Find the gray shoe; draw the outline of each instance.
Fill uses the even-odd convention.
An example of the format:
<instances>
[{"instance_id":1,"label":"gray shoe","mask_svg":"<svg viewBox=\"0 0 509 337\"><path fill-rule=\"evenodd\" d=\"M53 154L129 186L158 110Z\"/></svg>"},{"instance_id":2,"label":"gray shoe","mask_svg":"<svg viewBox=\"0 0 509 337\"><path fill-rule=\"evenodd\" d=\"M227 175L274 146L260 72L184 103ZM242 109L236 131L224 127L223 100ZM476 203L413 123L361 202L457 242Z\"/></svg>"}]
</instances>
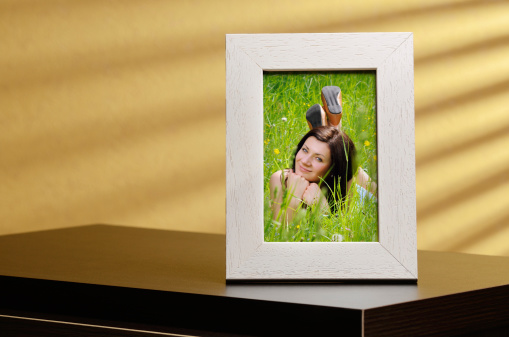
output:
<instances>
[{"instance_id":1,"label":"gray shoe","mask_svg":"<svg viewBox=\"0 0 509 337\"><path fill-rule=\"evenodd\" d=\"M330 124L336 126L340 124L342 116L342 96L341 89L336 86L326 86L322 88L321 95L322 100L326 114Z\"/></svg>"}]
</instances>

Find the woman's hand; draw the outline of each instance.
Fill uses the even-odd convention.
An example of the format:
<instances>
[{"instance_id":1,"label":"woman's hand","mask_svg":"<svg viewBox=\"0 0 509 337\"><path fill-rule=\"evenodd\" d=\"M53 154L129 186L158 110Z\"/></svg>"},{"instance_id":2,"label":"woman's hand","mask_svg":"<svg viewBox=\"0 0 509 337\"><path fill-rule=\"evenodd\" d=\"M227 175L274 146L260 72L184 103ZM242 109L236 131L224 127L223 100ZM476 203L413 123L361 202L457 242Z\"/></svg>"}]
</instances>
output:
<instances>
[{"instance_id":1,"label":"woman's hand","mask_svg":"<svg viewBox=\"0 0 509 337\"><path fill-rule=\"evenodd\" d=\"M303 199L303 194L310 184L309 183L306 179L296 173L290 172L286 174L288 175L287 179L287 187L289 191L293 194L293 196L301 200Z\"/></svg>"},{"instance_id":2,"label":"woman's hand","mask_svg":"<svg viewBox=\"0 0 509 337\"><path fill-rule=\"evenodd\" d=\"M310 206L315 204L320 203L320 202L324 196L321 190L318 185L319 184L313 183L311 183L306 189L303 194L302 198L306 204Z\"/></svg>"}]
</instances>

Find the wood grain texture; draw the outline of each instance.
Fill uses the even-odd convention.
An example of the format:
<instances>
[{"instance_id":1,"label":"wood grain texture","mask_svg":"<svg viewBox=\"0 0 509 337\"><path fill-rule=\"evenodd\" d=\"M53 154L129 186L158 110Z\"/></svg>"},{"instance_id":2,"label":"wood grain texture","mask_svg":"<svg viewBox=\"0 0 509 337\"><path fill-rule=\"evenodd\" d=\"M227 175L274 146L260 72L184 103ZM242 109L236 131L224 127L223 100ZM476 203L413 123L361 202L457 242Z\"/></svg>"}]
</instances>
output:
<instances>
[{"instance_id":1,"label":"wood grain texture","mask_svg":"<svg viewBox=\"0 0 509 337\"><path fill-rule=\"evenodd\" d=\"M175 333L205 336L222 336L233 334L256 336L279 335L327 336L331 335L360 336L363 328L366 336L507 336L509 317L509 258L453 253L419 251L419 284L387 282L327 283L288 282L284 283L227 283L225 279L225 239L223 235L202 234L116 226L94 225L0 237L0 316L14 316L63 322L59 324L0 318L0 335L4 336L8 330L14 335L69 335L118 335L119 330L108 331L108 327L164 333ZM95 325L91 328L69 325L64 322ZM273 322L289 322L293 324L273 324Z\"/></svg>"},{"instance_id":2,"label":"wood grain texture","mask_svg":"<svg viewBox=\"0 0 509 337\"><path fill-rule=\"evenodd\" d=\"M410 35L380 66L377 71L377 118L379 190L379 239L381 244L417 278L416 204L415 161L414 94L413 61L413 39Z\"/></svg>"},{"instance_id":3,"label":"wood grain texture","mask_svg":"<svg viewBox=\"0 0 509 337\"><path fill-rule=\"evenodd\" d=\"M413 87L413 42L411 33L360 33L356 34L286 34L226 35L226 55L227 183L227 232L226 279L231 280L268 280L291 279L310 280L331 279L340 280L363 279L417 279L414 120ZM306 70L325 70L344 71L353 69L375 69L377 73L377 87L379 175L379 223L380 243L271 243L263 241L263 71Z\"/></svg>"},{"instance_id":4,"label":"wood grain texture","mask_svg":"<svg viewBox=\"0 0 509 337\"><path fill-rule=\"evenodd\" d=\"M1 333L2 337L13 337L17 336L30 337L66 337L71 335L78 337L100 337L104 336L113 337L155 337L159 336L170 337L185 337L208 336L218 336L215 334L210 334L202 333L198 334L190 332L174 329L179 332L166 332L147 331L132 329L128 329L110 326L86 324L72 323L64 321L57 321L11 316L0 316Z\"/></svg>"},{"instance_id":5,"label":"wood grain texture","mask_svg":"<svg viewBox=\"0 0 509 337\"><path fill-rule=\"evenodd\" d=\"M306 280L327 279L333 279L338 278L338 272L343 280L364 279L413 279L413 275L403 268L397 259L395 258L379 243L355 243L341 244L324 242L322 243L265 243L260 246L253 255L236 270L230 274L230 279L254 279L261 280L269 278L278 280L298 278Z\"/></svg>"},{"instance_id":6,"label":"wood grain texture","mask_svg":"<svg viewBox=\"0 0 509 337\"><path fill-rule=\"evenodd\" d=\"M227 38L226 45L227 50L226 67L227 84L226 91L226 120L227 124L226 149L226 222L231 225L226 228L227 241L231 243L227 248L227 276L232 269L238 268L242 262L250 257L263 240L263 226L256 226L263 223L263 198L259 198L263 193L263 154L261 146L255 146L262 143L262 133L257 131L263 129L263 114L259 114L263 109L263 71L233 42L231 38Z\"/></svg>"},{"instance_id":7,"label":"wood grain texture","mask_svg":"<svg viewBox=\"0 0 509 337\"><path fill-rule=\"evenodd\" d=\"M375 69L380 66L380 62L391 55L408 37L410 33L371 33L325 34L269 34L235 35L236 42L242 50L248 53L254 62L266 71L275 70L279 71L290 70L332 70Z\"/></svg>"},{"instance_id":8,"label":"wood grain texture","mask_svg":"<svg viewBox=\"0 0 509 337\"><path fill-rule=\"evenodd\" d=\"M395 305L368 310L364 312L365 332L364 337L377 337L432 336L443 337L469 335L477 336L476 332L505 326L505 337L509 331L509 313L507 309L509 301L509 290L507 286L488 289L482 292L476 291L467 292L457 295L424 300L417 303ZM497 333L491 336L499 336Z\"/></svg>"}]
</instances>

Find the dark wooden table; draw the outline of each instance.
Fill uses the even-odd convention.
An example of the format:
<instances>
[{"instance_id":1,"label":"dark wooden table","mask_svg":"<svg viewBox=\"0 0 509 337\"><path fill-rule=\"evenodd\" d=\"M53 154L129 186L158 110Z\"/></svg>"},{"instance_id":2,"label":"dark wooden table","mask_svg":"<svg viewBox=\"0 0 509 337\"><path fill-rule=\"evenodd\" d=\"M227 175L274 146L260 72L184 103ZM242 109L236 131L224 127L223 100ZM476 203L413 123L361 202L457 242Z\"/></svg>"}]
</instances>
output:
<instances>
[{"instance_id":1,"label":"dark wooden table","mask_svg":"<svg viewBox=\"0 0 509 337\"><path fill-rule=\"evenodd\" d=\"M221 235L202 234L102 225L87 226L4 236L0 236L0 336L224 336L296 336L509 336L509 258L438 252L419 251L419 284L369 283L349 283L225 284L225 237Z\"/></svg>"}]
</instances>

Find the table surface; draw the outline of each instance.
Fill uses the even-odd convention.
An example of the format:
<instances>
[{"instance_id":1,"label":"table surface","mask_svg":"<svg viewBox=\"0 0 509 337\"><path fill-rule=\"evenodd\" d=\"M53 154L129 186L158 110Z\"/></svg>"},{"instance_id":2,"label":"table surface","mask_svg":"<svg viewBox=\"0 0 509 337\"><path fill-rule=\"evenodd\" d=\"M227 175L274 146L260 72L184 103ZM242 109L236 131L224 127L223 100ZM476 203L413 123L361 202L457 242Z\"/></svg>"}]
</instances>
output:
<instances>
[{"instance_id":1,"label":"table surface","mask_svg":"<svg viewBox=\"0 0 509 337\"><path fill-rule=\"evenodd\" d=\"M289 309L316 308L326 309L333 313L360 313L361 332L367 336L370 329L364 325L374 321L373 326L380 326L384 315L390 314L395 322L421 303L434 308L425 310L436 312L437 321L440 309L435 306L454 304L454 300L461 302L463 307L469 304L487 307L482 302L487 295L496 297L499 302L486 298L490 310L503 311L500 318L490 321L492 327L499 326L509 315L508 301L509 297L509 258L453 253L418 251L419 280L417 284L379 283L368 282L362 283L225 283L225 235L191 233L106 225L91 225L55 230L0 236L0 272L4 290L23 280L58 282L59 287L63 284L103 286L107 289L130 289L154 291L158 294L188 295L181 301L210 301L220 299L230 307L238 303L244 310L254 303L261 305L270 304L284 305ZM12 306L4 305L4 312L11 312ZM470 329L465 320L462 334ZM474 312L473 316L487 314Z\"/></svg>"}]
</instances>

